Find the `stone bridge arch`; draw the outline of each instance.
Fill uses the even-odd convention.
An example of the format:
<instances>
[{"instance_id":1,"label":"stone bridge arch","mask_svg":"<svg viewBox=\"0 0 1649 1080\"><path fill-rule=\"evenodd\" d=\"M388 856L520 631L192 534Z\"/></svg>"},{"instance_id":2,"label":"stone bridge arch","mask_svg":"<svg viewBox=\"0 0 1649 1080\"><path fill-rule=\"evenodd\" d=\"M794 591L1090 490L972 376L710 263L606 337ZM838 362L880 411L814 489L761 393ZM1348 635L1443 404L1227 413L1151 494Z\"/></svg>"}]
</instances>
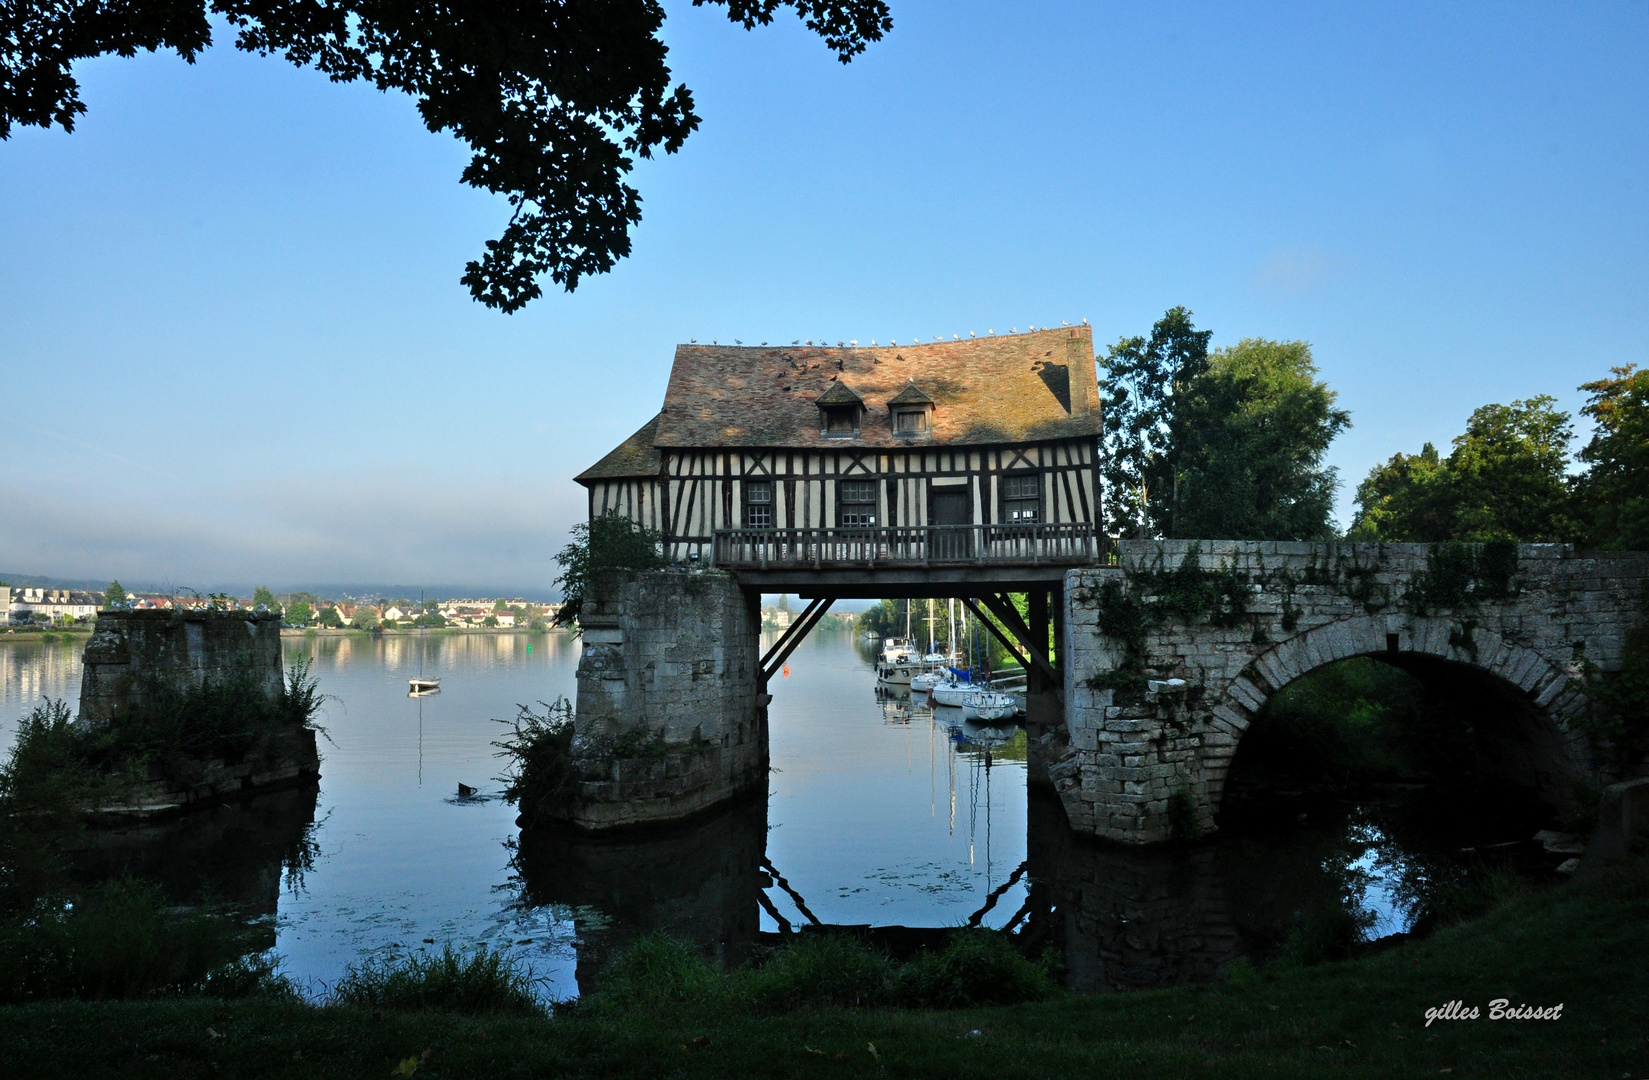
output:
<instances>
[{"instance_id":1,"label":"stone bridge arch","mask_svg":"<svg viewBox=\"0 0 1649 1080\"><path fill-rule=\"evenodd\" d=\"M1435 616L1361 615L1316 627L1261 651L1243 672L1220 687L1209 687L1213 698L1197 764L1210 815L1220 806L1229 769L1242 736L1272 695L1304 676L1339 661L1369 656L1422 675L1454 669L1457 676L1474 676L1487 692L1500 691L1506 728L1499 734L1534 743L1519 780L1557 802L1571 797L1573 784L1585 778L1592 749L1581 730L1591 704L1572 663L1559 665L1538 652L1478 626L1463 634L1461 621Z\"/></svg>"},{"instance_id":2,"label":"stone bridge arch","mask_svg":"<svg viewBox=\"0 0 1649 1080\"><path fill-rule=\"evenodd\" d=\"M1566 795L1574 778L1594 774L1583 723L1594 706L1576 675L1583 659L1606 671L1618 669L1624 638L1643 610L1649 554L1583 554L1566 545L1519 545L1484 557L1480 548L1468 552L1450 591L1437 588L1444 556L1462 557L1459 547L1333 543L1122 541L1116 567L1072 571L1067 577L1060 657L1065 693L1065 726L1041 736L1035 750L1075 829L1130 844L1161 842L1179 832L1211 831L1236 747L1256 714L1275 692L1312 670L1361 654L1482 682L1486 692L1500 693L1535 747L1526 764L1547 797Z\"/></svg>"}]
</instances>

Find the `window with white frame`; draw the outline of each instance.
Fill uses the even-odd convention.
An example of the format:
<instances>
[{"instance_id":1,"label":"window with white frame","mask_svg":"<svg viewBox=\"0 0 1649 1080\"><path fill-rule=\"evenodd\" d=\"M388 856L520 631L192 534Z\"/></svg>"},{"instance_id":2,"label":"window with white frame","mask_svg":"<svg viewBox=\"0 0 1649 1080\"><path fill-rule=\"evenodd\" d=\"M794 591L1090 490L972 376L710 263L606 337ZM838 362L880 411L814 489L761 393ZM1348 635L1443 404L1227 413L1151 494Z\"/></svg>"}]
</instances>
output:
<instances>
[{"instance_id":1,"label":"window with white frame","mask_svg":"<svg viewBox=\"0 0 1649 1080\"><path fill-rule=\"evenodd\" d=\"M876 525L877 483L873 480L842 480L840 484L838 494L838 525L842 527L867 527Z\"/></svg>"},{"instance_id":2,"label":"window with white frame","mask_svg":"<svg viewBox=\"0 0 1649 1080\"><path fill-rule=\"evenodd\" d=\"M747 481L744 485L744 523L747 528L770 528L774 526L773 503L773 485L771 481Z\"/></svg>"},{"instance_id":3,"label":"window with white frame","mask_svg":"<svg viewBox=\"0 0 1649 1080\"><path fill-rule=\"evenodd\" d=\"M1041 477L1035 474L1005 476L1002 482L1002 520L1006 523L1036 522L1042 520L1041 507Z\"/></svg>"}]
</instances>

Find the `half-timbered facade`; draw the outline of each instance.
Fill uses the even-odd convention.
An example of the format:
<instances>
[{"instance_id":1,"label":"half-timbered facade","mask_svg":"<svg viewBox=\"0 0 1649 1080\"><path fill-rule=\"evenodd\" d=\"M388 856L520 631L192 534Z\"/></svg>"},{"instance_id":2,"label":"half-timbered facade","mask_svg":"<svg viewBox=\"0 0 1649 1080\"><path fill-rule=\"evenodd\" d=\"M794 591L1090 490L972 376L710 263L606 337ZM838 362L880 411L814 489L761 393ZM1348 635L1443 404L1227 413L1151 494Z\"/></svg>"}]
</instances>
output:
<instances>
[{"instance_id":1,"label":"half-timbered facade","mask_svg":"<svg viewBox=\"0 0 1649 1080\"><path fill-rule=\"evenodd\" d=\"M589 491L589 515L622 514L663 535L672 559L723 563L801 557L814 561L911 557L918 544L922 560L991 560L1006 552L1092 550L1099 513L1098 448L1100 417L1091 331L1085 326L961 341L881 346L678 346L662 409L645 426L576 479Z\"/></svg>"}]
</instances>

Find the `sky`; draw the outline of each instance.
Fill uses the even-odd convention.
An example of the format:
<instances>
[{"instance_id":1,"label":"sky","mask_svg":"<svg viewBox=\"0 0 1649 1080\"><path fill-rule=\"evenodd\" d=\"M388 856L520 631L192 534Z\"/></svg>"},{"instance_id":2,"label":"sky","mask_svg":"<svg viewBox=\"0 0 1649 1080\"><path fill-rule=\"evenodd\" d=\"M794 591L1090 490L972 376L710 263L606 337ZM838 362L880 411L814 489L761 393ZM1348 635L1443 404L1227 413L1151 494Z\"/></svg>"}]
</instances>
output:
<instances>
[{"instance_id":1,"label":"sky","mask_svg":"<svg viewBox=\"0 0 1649 1080\"><path fill-rule=\"evenodd\" d=\"M704 122L679 153L640 163L632 178L645 200L632 256L611 272L506 316L474 303L457 279L508 215L502 200L459 184L464 146L423 128L411 100L234 50L228 32L192 66L169 53L79 64L86 113L73 134L22 128L0 146L0 395L8 422L0 454L0 571L213 588L405 581L542 593L585 499L571 478L656 413L678 341L925 338L1090 320L1098 344L1146 332L1167 307L1184 304L1220 347L1250 336L1305 341L1354 424L1331 448L1345 525L1357 480L1392 453L1450 442L1475 406L1548 393L1573 413L1585 401L1577 386L1623 363L1649 364L1649 4L1018 4L892 0L894 31L845 67L791 15L747 33L716 8L669 0L663 38Z\"/></svg>"}]
</instances>

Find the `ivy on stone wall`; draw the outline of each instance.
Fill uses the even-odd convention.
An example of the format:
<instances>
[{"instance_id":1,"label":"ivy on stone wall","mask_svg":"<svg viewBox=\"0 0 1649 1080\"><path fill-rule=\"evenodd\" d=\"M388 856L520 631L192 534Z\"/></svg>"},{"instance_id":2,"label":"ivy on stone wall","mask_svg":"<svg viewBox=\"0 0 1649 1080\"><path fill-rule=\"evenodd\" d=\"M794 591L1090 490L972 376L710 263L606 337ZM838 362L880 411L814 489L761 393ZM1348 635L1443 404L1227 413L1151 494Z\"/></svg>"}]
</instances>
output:
<instances>
[{"instance_id":1,"label":"ivy on stone wall","mask_svg":"<svg viewBox=\"0 0 1649 1080\"><path fill-rule=\"evenodd\" d=\"M1493 540L1479 544L1450 541L1433 544L1428 553L1428 568L1414 575L1405 596L1405 602L1411 613L1418 616L1426 616L1438 609L1472 608L1484 600L1500 601L1511 598L1515 592L1514 578L1518 565L1517 545L1511 540Z\"/></svg>"}]
</instances>

